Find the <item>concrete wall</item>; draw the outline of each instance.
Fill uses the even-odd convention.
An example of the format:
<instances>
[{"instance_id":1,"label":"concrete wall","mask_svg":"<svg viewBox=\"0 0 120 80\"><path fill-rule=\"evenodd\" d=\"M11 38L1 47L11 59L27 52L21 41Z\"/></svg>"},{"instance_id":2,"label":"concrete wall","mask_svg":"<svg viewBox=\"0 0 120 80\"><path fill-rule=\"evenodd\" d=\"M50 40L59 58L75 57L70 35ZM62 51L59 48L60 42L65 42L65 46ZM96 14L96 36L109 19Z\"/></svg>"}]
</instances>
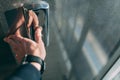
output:
<instances>
[{"instance_id":1,"label":"concrete wall","mask_svg":"<svg viewBox=\"0 0 120 80\"><path fill-rule=\"evenodd\" d=\"M105 55L107 55L109 61L111 53L111 52L114 48L117 43L118 45L118 42L120 38L120 0L56 0L56 12L55 14L57 26L65 47L71 60L72 60L76 57L74 56L80 54L80 50L82 50L84 44L82 43L86 41L87 33L92 32L92 33L95 37L96 40L102 48L102 49L105 53ZM80 78L80 80L84 80L84 78ZM79 57L78 57L76 58L81 58ZM86 77L91 77L89 76L88 76ZM81 39L84 38L86 39ZM72 59L71 57L72 55ZM81 62L80 64L82 64ZM83 69L85 69L84 67ZM77 70L79 70L78 68ZM79 71L78 73L80 73ZM83 77L85 77L84 75ZM82 46L79 46L80 45ZM86 73L87 75L87 72Z\"/></svg>"}]
</instances>

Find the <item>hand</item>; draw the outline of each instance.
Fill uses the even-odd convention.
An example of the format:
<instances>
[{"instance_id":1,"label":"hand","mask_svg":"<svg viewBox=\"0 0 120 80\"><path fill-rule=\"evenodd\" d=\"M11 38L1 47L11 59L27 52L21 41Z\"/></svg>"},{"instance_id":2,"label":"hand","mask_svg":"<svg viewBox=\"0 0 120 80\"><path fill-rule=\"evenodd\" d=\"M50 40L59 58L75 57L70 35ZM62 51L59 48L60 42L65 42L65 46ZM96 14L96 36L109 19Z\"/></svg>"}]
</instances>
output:
<instances>
[{"instance_id":1,"label":"hand","mask_svg":"<svg viewBox=\"0 0 120 80\"><path fill-rule=\"evenodd\" d=\"M21 63L22 60L25 55L26 54L30 54L34 55L35 52L35 55L40 57L42 56L38 54L37 51L38 50L39 52L38 47L39 43L38 43L26 38L24 38L21 36L20 29L21 25L25 22L24 17L22 11L22 10L20 7L18 10L18 14L15 21L14 22L11 29L10 29L8 34L7 36L4 40L9 44L10 44L12 50L15 55L15 57L18 63ZM40 40L39 38L40 37L41 38L41 36L38 35L41 35L41 30L42 32L41 27L39 30L38 28L39 22L36 14L31 10L29 11L28 12L29 17L28 21L27 26L29 32L29 27L30 29L31 25L33 25L35 32L35 36L36 40L36 41ZM43 45L44 45L42 41L40 43L40 45L44 47ZM44 57L43 55L42 59L44 60L45 55ZM46 56L46 52L43 53L43 54L45 53ZM36 37L36 36L40 36L39 37ZM24 46L23 44L24 42ZM44 49L42 50L44 51ZM37 54L39 55L36 55Z\"/></svg>"},{"instance_id":2,"label":"hand","mask_svg":"<svg viewBox=\"0 0 120 80\"><path fill-rule=\"evenodd\" d=\"M25 38L21 36L13 35L10 36L5 38L4 41L6 42L11 46L12 50L15 54L16 56L17 54L16 59L19 61L17 62L21 62L22 59L20 58L24 58L23 57L25 54L32 55L39 57L44 60L46 56L46 52L44 44L42 40L41 35L42 28L37 28L35 32L35 41L31 40L32 39Z\"/></svg>"},{"instance_id":3,"label":"hand","mask_svg":"<svg viewBox=\"0 0 120 80\"><path fill-rule=\"evenodd\" d=\"M12 35L22 36L21 35L21 30L20 29L23 25L25 21L22 8L18 8L17 13L16 19L15 20L12 24L7 34L7 36ZM29 10L27 16L28 14L28 19L29 17L27 24L27 28L30 33L30 29L31 25L35 28L34 29L39 26L39 21L36 14L31 10Z\"/></svg>"}]
</instances>

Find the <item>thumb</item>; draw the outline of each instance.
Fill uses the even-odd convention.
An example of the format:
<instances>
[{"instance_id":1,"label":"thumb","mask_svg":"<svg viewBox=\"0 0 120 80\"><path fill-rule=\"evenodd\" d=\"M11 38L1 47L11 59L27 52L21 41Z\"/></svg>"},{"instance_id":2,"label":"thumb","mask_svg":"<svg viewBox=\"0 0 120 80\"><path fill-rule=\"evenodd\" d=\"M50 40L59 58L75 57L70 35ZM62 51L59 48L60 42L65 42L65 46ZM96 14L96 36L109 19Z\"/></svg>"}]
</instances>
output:
<instances>
[{"instance_id":1,"label":"thumb","mask_svg":"<svg viewBox=\"0 0 120 80\"><path fill-rule=\"evenodd\" d=\"M42 32L41 34L42 30L42 27L36 27L35 30L35 41L38 43L40 43L42 39L41 36L42 38Z\"/></svg>"}]
</instances>

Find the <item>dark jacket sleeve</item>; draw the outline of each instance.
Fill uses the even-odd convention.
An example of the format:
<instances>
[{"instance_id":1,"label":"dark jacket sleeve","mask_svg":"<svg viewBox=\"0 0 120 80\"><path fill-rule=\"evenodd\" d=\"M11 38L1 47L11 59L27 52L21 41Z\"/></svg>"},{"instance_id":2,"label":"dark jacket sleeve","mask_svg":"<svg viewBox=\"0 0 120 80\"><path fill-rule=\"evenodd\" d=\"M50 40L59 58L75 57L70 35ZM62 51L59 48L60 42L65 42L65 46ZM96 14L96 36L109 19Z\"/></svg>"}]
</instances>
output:
<instances>
[{"instance_id":1,"label":"dark jacket sleeve","mask_svg":"<svg viewBox=\"0 0 120 80\"><path fill-rule=\"evenodd\" d=\"M28 64L21 65L15 72L16 73L14 73L8 78L5 80L41 80L41 76L40 71L39 71L32 65L28 63Z\"/></svg>"}]
</instances>

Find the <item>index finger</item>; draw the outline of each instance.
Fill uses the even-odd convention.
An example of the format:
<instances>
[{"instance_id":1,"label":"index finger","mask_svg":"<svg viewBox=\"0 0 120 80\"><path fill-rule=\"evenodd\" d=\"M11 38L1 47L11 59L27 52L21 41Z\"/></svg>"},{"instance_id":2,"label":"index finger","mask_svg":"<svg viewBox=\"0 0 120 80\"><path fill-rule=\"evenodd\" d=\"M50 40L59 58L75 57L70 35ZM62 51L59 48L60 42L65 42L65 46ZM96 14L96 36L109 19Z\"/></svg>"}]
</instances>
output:
<instances>
[{"instance_id":1,"label":"index finger","mask_svg":"<svg viewBox=\"0 0 120 80\"><path fill-rule=\"evenodd\" d=\"M28 25L27 23L28 29L30 27L33 22L33 25L34 29L39 26L39 21L37 16L34 11L30 10L29 12L29 16Z\"/></svg>"},{"instance_id":2,"label":"index finger","mask_svg":"<svg viewBox=\"0 0 120 80\"><path fill-rule=\"evenodd\" d=\"M33 11L33 23L34 29L39 26L39 21L37 16Z\"/></svg>"},{"instance_id":3,"label":"index finger","mask_svg":"<svg viewBox=\"0 0 120 80\"><path fill-rule=\"evenodd\" d=\"M41 36L42 38L42 32L41 34L42 30L42 27L37 27L35 30L35 41L38 43L40 43L42 39Z\"/></svg>"}]
</instances>

